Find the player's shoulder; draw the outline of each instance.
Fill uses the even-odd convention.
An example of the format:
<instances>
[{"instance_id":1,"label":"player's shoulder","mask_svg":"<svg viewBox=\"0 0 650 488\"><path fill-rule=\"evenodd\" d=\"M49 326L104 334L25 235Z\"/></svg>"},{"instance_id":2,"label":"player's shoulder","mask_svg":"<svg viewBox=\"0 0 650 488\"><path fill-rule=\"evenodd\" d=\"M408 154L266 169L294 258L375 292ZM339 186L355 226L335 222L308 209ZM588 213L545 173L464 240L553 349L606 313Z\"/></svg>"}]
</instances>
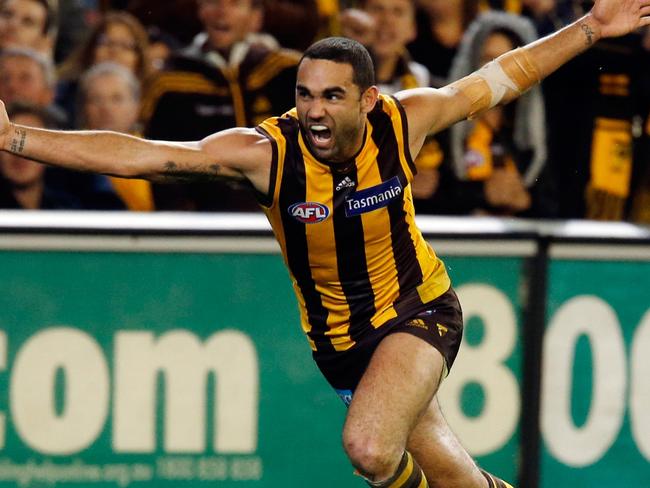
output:
<instances>
[{"instance_id":1,"label":"player's shoulder","mask_svg":"<svg viewBox=\"0 0 650 488\"><path fill-rule=\"evenodd\" d=\"M299 125L296 107L279 116L269 117L257 125L255 129L264 133L270 133L275 138L282 137L286 138L290 134L296 134L299 129Z\"/></svg>"}]
</instances>

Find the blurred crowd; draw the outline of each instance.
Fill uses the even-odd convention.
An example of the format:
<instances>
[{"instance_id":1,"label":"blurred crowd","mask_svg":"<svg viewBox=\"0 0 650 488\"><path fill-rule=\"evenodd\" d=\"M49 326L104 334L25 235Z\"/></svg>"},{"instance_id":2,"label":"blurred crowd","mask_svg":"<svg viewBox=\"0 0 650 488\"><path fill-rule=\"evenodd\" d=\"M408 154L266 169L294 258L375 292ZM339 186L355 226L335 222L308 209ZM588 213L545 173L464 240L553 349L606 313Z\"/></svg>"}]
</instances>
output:
<instances>
[{"instance_id":1,"label":"blurred crowd","mask_svg":"<svg viewBox=\"0 0 650 488\"><path fill-rule=\"evenodd\" d=\"M0 94L14 122L45 128L106 129L154 139L197 140L224 128L255 125L271 115L280 115L294 106L294 83L301 50L320 38L339 34L356 39L369 49L375 62L378 86L385 94L420 86L440 87L467 74L510 49L526 44L575 20L589 10L591 1L571 0L165 0L0 0ZM418 212L439 215L493 215L535 218L580 218L650 223L650 29L618 39L602 41L510 105L498 107L429 138L416 162L418 172L413 188ZM258 211L251 190L244 183L221 182L166 185L53 169L8 153L0 154L0 208L125 210Z\"/></svg>"}]
</instances>

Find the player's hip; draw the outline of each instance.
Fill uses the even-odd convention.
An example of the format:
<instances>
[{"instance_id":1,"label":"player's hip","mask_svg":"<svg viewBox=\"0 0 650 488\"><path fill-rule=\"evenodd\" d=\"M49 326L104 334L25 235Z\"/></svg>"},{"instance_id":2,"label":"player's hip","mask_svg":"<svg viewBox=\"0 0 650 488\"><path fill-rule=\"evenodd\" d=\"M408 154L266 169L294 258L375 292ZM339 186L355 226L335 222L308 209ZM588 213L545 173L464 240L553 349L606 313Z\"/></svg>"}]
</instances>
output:
<instances>
[{"instance_id":1,"label":"player's hip","mask_svg":"<svg viewBox=\"0 0 650 488\"><path fill-rule=\"evenodd\" d=\"M367 330L359 340L350 348L344 351L325 352L317 350L313 353L314 359L326 379L338 391L353 393L356 388L376 348L383 338L390 334L399 332L412 334L428 343L443 355L448 370L451 368L458 352L462 338L463 324L462 313L459 301L453 289L449 288L445 293L420 307L400 315L377 328Z\"/></svg>"}]
</instances>

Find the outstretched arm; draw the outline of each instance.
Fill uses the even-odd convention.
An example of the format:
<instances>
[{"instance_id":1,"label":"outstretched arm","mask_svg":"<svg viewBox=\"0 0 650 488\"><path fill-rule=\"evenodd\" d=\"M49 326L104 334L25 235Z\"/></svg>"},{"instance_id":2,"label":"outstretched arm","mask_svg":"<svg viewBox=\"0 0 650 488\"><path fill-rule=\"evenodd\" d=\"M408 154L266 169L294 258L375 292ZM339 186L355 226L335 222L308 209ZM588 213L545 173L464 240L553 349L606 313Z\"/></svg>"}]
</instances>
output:
<instances>
[{"instance_id":1,"label":"outstretched arm","mask_svg":"<svg viewBox=\"0 0 650 488\"><path fill-rule=\"evenodd\" d=\"M240 128L219 132L200 141L184 142L151 141L119 133L103 131L55 131L12 124L7 117L4 104L0 101L0 148L7 151L47 164L76 170L99 173L129 178L142 178L154 181L176 181L209 180L219 178L248 178L258 190L264 193L268 190L268 177L272 154L272 149L269 140L252 129Z\"/></svg>"},{"instance_id":2,"label":"outstretched arm","mask_svg":"<svg viewBox=\"0 0 650 488\"><path fill-rule=\"evenodd\" d=\"M508 103L567 62L590 47L600 38L621 36L646 25L650 25L650 0L597 0L591 12L572 24L549 36L499 57L476 72L439 90L424 88L403 91L396 95L404 106L408 117L410 145L413 154L417 154L427 134L442 130L459 120L476 115L496 105Z\"/></svg>"}]
</instances>

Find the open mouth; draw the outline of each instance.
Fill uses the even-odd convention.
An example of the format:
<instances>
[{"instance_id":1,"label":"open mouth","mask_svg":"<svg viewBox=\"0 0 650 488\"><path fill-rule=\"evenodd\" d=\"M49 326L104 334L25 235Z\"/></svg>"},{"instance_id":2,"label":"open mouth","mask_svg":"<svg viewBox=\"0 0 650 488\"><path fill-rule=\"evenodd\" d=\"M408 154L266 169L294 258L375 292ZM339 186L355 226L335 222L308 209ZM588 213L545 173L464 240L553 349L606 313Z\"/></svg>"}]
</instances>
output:
<instances>
[{"instance_id":1,"label":"open mouth","mask_svg":"<svg viewBox=\"0 0 650 488\"><path fill-rule=\"evenodd\" d=\"M318 148L324 149L330 147L332 140L332 131L327 126L320 124L313 124L309 126L309 131L310 137L314 145Z\"/></svg>"}]
</instances>

